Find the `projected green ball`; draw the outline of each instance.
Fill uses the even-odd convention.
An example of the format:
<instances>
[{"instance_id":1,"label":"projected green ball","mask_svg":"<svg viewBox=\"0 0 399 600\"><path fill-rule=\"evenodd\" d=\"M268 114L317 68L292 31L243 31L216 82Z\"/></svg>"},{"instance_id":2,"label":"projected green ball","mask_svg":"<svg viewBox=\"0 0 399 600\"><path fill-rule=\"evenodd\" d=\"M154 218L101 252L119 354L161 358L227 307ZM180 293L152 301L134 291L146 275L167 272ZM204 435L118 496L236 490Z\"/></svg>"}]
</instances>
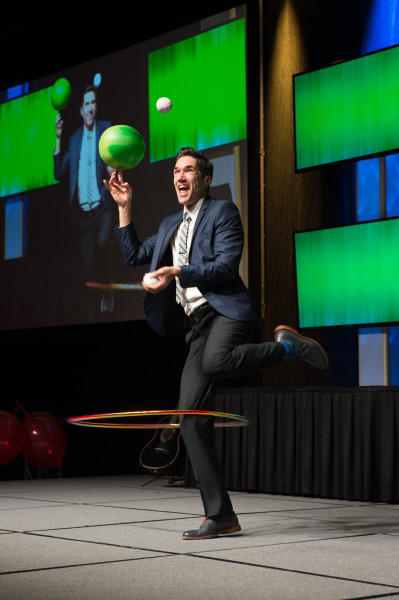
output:
<instances>
[{"instance_id":1,"label":"projected green ball","mask_svg":"<svg viewBox=\"0 0 399 600\"><path fill-rule=\"evenodd\" d=\"M116 125L110 127L104 131L99 140L99 153L105 164L112 168L117 168L130 169L139 164L143 157L145 152L145 143L143 137L137 130L130 126L124 125Z\"/></svg>"},{"instance_id":2,"label":"projected green ball","mask_svg":"<svg viewBox=\"0 0 399 600\"><path fill-rule=\"evenodd\" d=\"M71 88L70 84L68 80L64 78L59 78L54 84L51 91L51 102L55 110L61 111L65 109L68 104L71 94Z\"/></svg>"}]
</instances>

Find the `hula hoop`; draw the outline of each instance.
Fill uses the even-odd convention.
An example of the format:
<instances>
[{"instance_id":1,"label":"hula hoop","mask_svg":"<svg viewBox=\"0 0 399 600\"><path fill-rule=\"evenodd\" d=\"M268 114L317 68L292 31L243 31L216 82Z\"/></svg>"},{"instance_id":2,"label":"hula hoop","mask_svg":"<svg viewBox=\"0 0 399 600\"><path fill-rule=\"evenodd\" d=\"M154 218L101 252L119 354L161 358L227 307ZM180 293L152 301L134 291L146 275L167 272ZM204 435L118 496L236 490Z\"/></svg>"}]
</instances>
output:
<instances>
[{"instance_id":1,"label":"hula hoop","mask_svg":"<svg viewBox=\"0 0 399 600\"><path fill-rule=\"evenodd\" d=\"M106 284L91 282L86 282L85 286L89 287L106 290L106 289L113 290L125 291L138 290L145 290L141 284L127 283L110 283Z\"/></svg>"},{"instance_id":2,"label":"hula hoop","mask_svg":"<svg viewBox=\"0 0 399 600\"><path fill-rule=\"evenodd\" d=\"M246 426L250 424L250 420L243 416L229 413L214 411L188 410L153 410L149 411L138 411L113 413L97 414L82 416L78 416L66 418L66 422L71 424L89 427L104 428L135 429L156 429L179 428L179 423L121 423L103 422L104 419L109 419L133 417L161 416L168 415L172 416L179 415L212 416L227 419L233 419L230 421L216 421L213 427L229 427Z\"/></svg>"}]
</instances>

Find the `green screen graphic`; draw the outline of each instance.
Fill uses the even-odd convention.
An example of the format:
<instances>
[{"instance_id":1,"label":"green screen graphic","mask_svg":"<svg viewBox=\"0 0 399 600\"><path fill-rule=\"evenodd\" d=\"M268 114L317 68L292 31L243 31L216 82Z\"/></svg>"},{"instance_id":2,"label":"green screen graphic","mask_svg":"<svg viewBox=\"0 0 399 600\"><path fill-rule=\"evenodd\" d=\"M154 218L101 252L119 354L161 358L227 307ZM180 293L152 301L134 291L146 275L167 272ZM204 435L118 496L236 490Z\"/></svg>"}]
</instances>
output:
<instances>
[{"instance_id":1,"label":"green screen graphic","mask_svg":"<svg viewBox=\"0 0 399 600\"><path fill-rule=\"evenodd\" d=\"M1 175L0 190L0 197L8 196L56 183L53 174L53 154L55 146L55 119L57 112L53 107L50 100L51 91L50 87L15 99L0 105L0 129L1 133L0 154Z\"/></svg>"},{"instance_id":2,"label":"green screen graphic","mask_svg":"<svg viewBox=\"0 0 399 600\"><path fill-rule=\"evenodd\" d=\"M245 18L233 22L198 35L149 54L148 60L149 78L149 141L151 162L160 160L174 156L181 147L190 146L200 149L214 147L246 138L246 63L245 40ZM156 103L159 97L168 97L173 103L172 111L164 115L156 110Z\"/></svg>"},{"instance_id":3,"label":"green screen graphic","mask_svg":"<svg viewBox=\"0 0 399 600\"><path fill-rule=\"evenodd\" d=\"M329 163L394 151L399 148L399 47L396 46L349 61L338 64L316 71L294 76L295 135L296 165L297 170L313 167Z\"/></svg>"},{"instance_id":4,"label":"green screen graphic","mask_svg":"<svg viewBox=\"0 0 399 600\"><path fill-rule=\"evenodd\" d=\"M306 327L379 324L399 322L399 219L395 218L341 227L294 234L297 283L299 326Z\"/></svg>"}]
</instances>

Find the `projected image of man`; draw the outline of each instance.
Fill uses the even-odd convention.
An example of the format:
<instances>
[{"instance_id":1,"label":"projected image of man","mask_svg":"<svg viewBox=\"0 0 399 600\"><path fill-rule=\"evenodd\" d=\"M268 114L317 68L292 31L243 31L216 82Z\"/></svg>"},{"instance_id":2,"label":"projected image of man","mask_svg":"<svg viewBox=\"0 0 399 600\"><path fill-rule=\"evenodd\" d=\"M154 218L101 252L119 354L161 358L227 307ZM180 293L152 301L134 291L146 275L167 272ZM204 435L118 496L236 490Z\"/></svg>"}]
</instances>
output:
<instances>
[{"instance_id":1,"label":"projected image of man","mask_svg":"<svg viewBox=\"0 0 399 600\"><path fill-rule=\"evenodd\" d=\"M97 120L97 89L93 86L89 86L83 91L80 113L83 123L71 136L65 149L63 137L64 125L62 117L59 113L56 118L56 146L54 154L54 177L59 181L69 180L69 203L72 221L78 230L85 282L105 284L111 282L110 262L106 257L116 216L115 207L110 195L102 184L103 179L109 175L107 168L99 156L98 144L101 134L112 125L110 121ZM102 313L113 309L113 299L111 293L97 295L93 288L87 287L87 317L90 322L96 321Z\"/></svg>"}]
</instances>

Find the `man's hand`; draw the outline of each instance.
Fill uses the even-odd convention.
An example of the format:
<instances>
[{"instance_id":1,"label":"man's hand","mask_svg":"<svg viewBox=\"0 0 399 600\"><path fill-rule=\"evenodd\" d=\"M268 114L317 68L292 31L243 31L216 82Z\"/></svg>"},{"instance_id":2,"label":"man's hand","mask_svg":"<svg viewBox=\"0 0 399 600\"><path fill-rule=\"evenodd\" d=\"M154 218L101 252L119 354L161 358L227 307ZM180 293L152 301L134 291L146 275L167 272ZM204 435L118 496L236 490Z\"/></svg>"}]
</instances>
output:
<instances>
[{"instance_id":1,"label":"man's hand","mask_svg":"<svg viewBox=\"0 0 399 600\"><path fill-rule=\"evenodd\" d=\"M128 225L132 220L131 212L132 190L130 184L124 181L122 170L120 167L118 170L113 171L108 182L104 180L104 185L111 194L118 206L119 212L119 223L121 227Z\"/></svg>"},{"instance_id":2,"label":"man's hand","mask_svg":"<svg viewBox=\"0 0 399 600\"><path fill-rule=\"evenodd\" d=\"M63 128L63 121L62 117L60 113L58 113L56 117L55 125L56 133L56 145L54 154L59 154L61 150L61 140Z\"/></svg>"},{"instance_id":3,"label":"man's hand","mask_svg":"<svg viewBox=\"0 0 399 600\"><path fill-rule=\"evenodd\" d=\"M58 113L56 117L56 137L59 138L61 137L63 129L63 121L62 117L60 113Z\"/></svg>"},{"instance_id":4,"label":"man's hand","mask_svg":"<svg viewBox=\"0 0 399 600\"><path fill-rule=\"evenodd\" d=\"M175 277L179 277L181 273L181 268L177 266L176 267L163 267L155 271L148 274L150 277L158 280L158 283L150 284L143 281L142 284L145 290L151 293L156 294L168 287Z\"/></svg>"}]
</instances>

